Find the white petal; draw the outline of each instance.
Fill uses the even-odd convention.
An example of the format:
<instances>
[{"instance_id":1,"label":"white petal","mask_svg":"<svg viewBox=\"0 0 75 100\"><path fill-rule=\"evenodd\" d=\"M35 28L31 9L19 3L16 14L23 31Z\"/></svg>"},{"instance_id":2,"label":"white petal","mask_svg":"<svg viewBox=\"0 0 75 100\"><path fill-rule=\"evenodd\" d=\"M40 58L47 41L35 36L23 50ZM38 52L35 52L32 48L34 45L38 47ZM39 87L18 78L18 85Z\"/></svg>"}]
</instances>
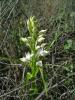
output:
<instances>
[{"instance_id":1,"label":"white petal","mask_svg":"<svg viewBox=\"0 0 75 100\"><path fill-rule=\"evenodd\" d=\"M28 60L24 57L19 59L23 62L26 62Z\"/></svg>"},{"instance_id":2,"label":"white petal","mask_svg":"<svg viewBox=\"0 0 75 100\"><path fill-rule=\"evenodd\" d=\"M42 43L41 46L42 49L46 44L47 43Z\"/></svg>"},{"instance_id":3,"label":"white petal","mask_svg":"<svg viewBox=\"0 0 75 100\"><path fill-rule=\"evenodd\" d=\"M38 40L36 41L41 42L46 38L41 37L42 38L38 38Z\"/></svg>"},{"instance_id":4,"label":"white petal","mask_svg":"<svg viewBox=\"0 0 75 100\"><path fill-rule=\"evenodd\" d=\"M42 66L42 61L39 61L37 62L36 63L37 66Z\"/></svg>"},{"instance_id":5,"label":"white petal","mask_svg":"<svg viewBox=\"0 0 75 100\"><path fill-rule=\"evenodd\" d=\"M40 37L38 38L43 37L44 34L42 34L37 37Z\"/></svg>"},{"instance_id":6,"label":"white petal","mask_svg":"<svg viewBox=\"0 0 75 100\"><path fill-rule=\"evenodd\" d=\"M29 60L30 60L33 55L34 54L27 53L26 55L26 59Z\"/></svg>"},{"instance_id":7,"label":"white petal","mask_svg":"<svg viewBox=\"0 0 75 100\"><path fill-rule=\"evenodd\" d=\"M32 59L30 58L34 55L32 54L28 53L25 55L27 56L19 59L23 62L27 62Z\"/></svg>"},{"instance_id":8,"label":"white petal","mask_svg":"<svg viewBox=\"0 0 75 100\"><path fill-rule=\"evenodd\" d=\"M21 41L26 42L28 41L27 38L21 38Z\"/></svg>"},{"instance_id":9,"label":"white petal","mask_svg":"<svg viewBox=\"0 0 75 100\"><path fill-rule=\"evenodd\" d=\"M38 33L44 33L48 30L42 30Z\"/></svg>"},{"instance_id":10,"label":"white petal","mask_svg":"<svg viewBox=\"0 0 75 100\"><path fill-rule=\"evenodd\" d=\"M40 46L36 46L36 50L40 49Z\"/></svg>"},{"instance_id":11,"label":"white petal","mask_svg":"<svg viewBox=\"0 0 75 100\"><path fill-rule=\"evenodd\" d=\"M46 56L48 53L48 51L47 51L42 48L43 49L39 49L38 51L38 55L41 56Z\"/></svg>"},{"instance_id":12,"label":"white petal","mask_svg":"<svg viewBox=\"0 0 75 100\"><path fill-rule=\"evenodd\" d=\"M48 53L48 51L44 50L43 52L43 56L46 56Z\"/></svg>"},{"instance_id":13,"label":"white petal","mask_svg":"<svg viewBox=\"0 0 75 100\"><path fill-rule=\"evenodd\" d=\"M28 37L28 39L31 39L31 37Z\"/></svg>"}]
</instances>

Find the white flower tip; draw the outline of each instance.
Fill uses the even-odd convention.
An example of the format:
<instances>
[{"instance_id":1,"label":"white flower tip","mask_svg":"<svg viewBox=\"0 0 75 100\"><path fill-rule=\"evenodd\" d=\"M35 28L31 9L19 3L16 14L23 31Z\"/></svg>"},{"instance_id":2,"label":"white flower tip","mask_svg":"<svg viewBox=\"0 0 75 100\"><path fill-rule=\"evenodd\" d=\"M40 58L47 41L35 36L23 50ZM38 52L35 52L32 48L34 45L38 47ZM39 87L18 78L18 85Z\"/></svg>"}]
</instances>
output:
<instances>
[{"instance_id":1,"label":"white flower tip","mask_svg":"<svg viewBox=\"0 0 75 100\"><path fill-rule=\"evenodd\" d=\"M25 55L27 56L19 59L23 62L28 62L31 58L33 55L34 54L30 54L29 52Z\"/></svg>"},{"instance_id":2,"label":"white flower tip","mask_svg":"<svg viewBox=\"0 0 75 100\"><path fill-rule=\"evenodd\" d=\"M40 49L40 46L36 46L36 50Z\"/></svg>"},{"instance_id":3,"label":"white flower tip","mask_svg":"<svg viewBox=\"0 0 75 100\"><path fill-rule=\"evenodd\" d=\"M43 57L47 55L49 52L45 50L41 49L38 51L38 55L43 56Z\"/></svg>"},{"instance_id":4,"label":"white flower tip","mask_svg":"<svg viewBox=\"0 0 75 100\"><path fill-rule=\"evenodd\" d=\"M39 61L37 62L36 63L37 66L42 66L42 61Z\"/></svg>"},{"instance_id":5,"label":"white flower tip","mask_svg":"<svg viewBox=\"0 0 75 100\"><path fill-rule=\"evenodd\" d=\"M27 38L21 38L21 41L26 42L27 42Z\"/></svg>"},{"instance_id":6,"label":"white flower tip","mask_svg":"<svg viewBox=\"0 0 75 100\"><path fill-rule=\"evenodd\" d=\"M42 43L41 46L42 49L45 45L46 47L46 43Z\"/></svg>"},{"instance_id":7,"label":"white flower tip","mask_svg":"<svg viewBox=\"0 0 75 100\"><path fill-rule=\"evenodd\" d=\"M44 36L44 34L42 34L38 36L40 38Z\"/></svg>"},{"instance_id":8,"label":"white flower tip","mask_svg":"<svg viewBox=\"0 0 75 100\"><path fill-rule=\"evenodd\" d=\"M30 60L33 55L34 54L27 53L26 55L26 59L29 60Z\"/></svg>"},{"instance_id":9,"label":"white flower tip","mask_svg":"<svg viewBox=\"0 0 75 100\"><path fill-rule=\"evenodd\" d=\"M38 40L36 41L41 42L46 38L41 37L39 38L38 39Z\"/></svg>"},{"instance_id":10,"label":"white flower tip","mask_svg":"<svg viewBox=\"0 0 75 100\"><path fill-rule=\"evenodd\" d=\"M48 30L42 30L38 33L44 33Z\"/></svg>"},{"instance_id":11,"label":"white flower tip","mask_svg":"<svg viewBox=\"0 0 75 100\"><path fill-rule=\"evenodd\" d=\"M47 54L50 52L45 50L44 52Z\"/></svg>"},{"instance_id":12,"label":"white flower tip","mask_svg":"<svg viewBox=\"0 0 75 100\"><path fill-rule=\"evenodd\" d=\"M24 57L19 59L23 62L26 62L26 58Z\"/></svg>"}]
</instances>

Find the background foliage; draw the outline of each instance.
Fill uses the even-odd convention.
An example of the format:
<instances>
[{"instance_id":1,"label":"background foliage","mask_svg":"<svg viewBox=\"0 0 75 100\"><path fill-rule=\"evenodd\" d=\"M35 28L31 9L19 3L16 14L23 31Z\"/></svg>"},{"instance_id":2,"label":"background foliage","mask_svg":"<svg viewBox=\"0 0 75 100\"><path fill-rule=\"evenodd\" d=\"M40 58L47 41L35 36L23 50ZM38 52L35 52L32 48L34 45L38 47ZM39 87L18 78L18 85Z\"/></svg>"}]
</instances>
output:
<instances>
[{"instance_id":1,"label":"background foliage","mask_svg":"<svg viewBox=\"0 0 75 100\"><path fill-rule=\"evenodd\" d=\"M32 99L33 100L40 100L44 98L45 98L45 100L51 99L49 100L68 100L68 98L73 100L75 97L75 91L74 93L75 87L75 61L75 0L1 0L0 3L0 96L1 100L10 100L11 98L14 100L30 100L31 97ZM45 96L45 94L41 95L42 90L43 91L41 86L40 79L36 79L39 84L40 89L39 94L35 94L32 95L28 90L27 92L27 87L36 80L32 80L27 86L26 83L24 88L23 83L23 76L24 64L21 63L19 59L20 58L28 51L28 49L25 45L21 43L20 38L23 37L28 36L28 31L26 23L27 19L31 16L36 16L40 24L40 29L47 29L47 32L45 37L46 39L45 40L48 44L47 48L50 52L50 53L45 59L43 62L44 62L44 73L46 81L49 83L49 87L50 89L48 92L48 96ZM25 74L28 69L25 69ZM39 95L40 95L40 97L39 99Z\"/></svg>"}]
</instances>

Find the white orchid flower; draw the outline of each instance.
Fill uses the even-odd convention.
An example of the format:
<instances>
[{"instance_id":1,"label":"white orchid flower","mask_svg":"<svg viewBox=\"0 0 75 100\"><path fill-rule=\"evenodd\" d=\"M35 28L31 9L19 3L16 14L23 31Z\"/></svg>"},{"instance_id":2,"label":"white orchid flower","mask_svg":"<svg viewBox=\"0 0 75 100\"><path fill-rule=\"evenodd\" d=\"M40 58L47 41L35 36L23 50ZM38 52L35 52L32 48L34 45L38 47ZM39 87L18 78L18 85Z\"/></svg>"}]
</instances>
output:
<instances>
[{"instance_id":1,"label":"white orchid flower","mask_svg":"<svg viewBox=\"0 0 75 100\"><path fill-rule=\"evenodd\" d=\"M39 38L44 36L44 34L42 34L38 36Z\"/></svg>"},{"instance_id":2,"label":"white orchid flower","mask_svg":"<svg viewBox=\"0 0 75 100\"><path fill-rule=\"evenodd\" d=\"M40 49L40 46L36 46L36 50Z\"/></svg>"},{"instance_id":3,"label":"white orchid flower","mask_svg":"<svg viewBox=\"0 0 75 100\"><path fill-rule=\"evenodd\" d=\"M41 37L37 39L37 42L41 42L46 38L43 37Z\"/></svg>"},{"instance_id":4,"label":"white orchid flower","mask_svg":"<svg viewBox=\"0 0 75 100\"><path fill-rule=\"evenodd\" d=\"M21 41L26 42L29 40L27 38L23 38L22 36Z\"/></svg>"},{"instance_id":5,"label":"white orchid flower","mask_svg":"<svg viewBox=\"0 0 75 100\"><path fill-rule=\"evenodd\" d=\"M23 62L26 62L27 61L25 57L19 59Z\"/></svg>"},{"instance_id":6,"label":"white orchid flower","mask_svg":"<svg viewBox=\"0 0 75 100\"><path fill-rule=\"evenodd\" d=\"M19 59L23 62L26 62L30 60L32 59L30 58L34 55L32 54L28 53L25 55L27 56Z\"/></svg>"},{"instance_id":7,"label":"white orchid flower","mask_svg":"<svg viewBox=\"0 0 75 100\"><path fill-rule=\"evenodd\" d=\"M41 46L41 48L45 48L43 47L46 46L46 43L42 43Z\"/></svg>"},{"instance_id":8,"label":"white orchid flower","mask_svg":"<svg viewBox=\"0 0 75 100\"><path fill-rule=\"evenodd\" d=\"M42 30L38 33L44 33L48 30Z\"/></svg>"},{"instance_id":9,"label":"white orchid flower","mask_svg":"<svg viewBox=\"0 0 75 100\"><path fill-rule=\"evenodd\" d=\"M37 63L36 61L36 65L41 67L42 65L42 61L38 61Z\"/></svg>"},{"instance_id":10,"label":"white orchid flower","mask_svg":"<svg viewBox=\"0 0 75 100\"><path fill-rule=\"evenodd\" d=\"M34 54L27 53L26 55L26 59L29 60L30 60L33 55Z\"/></svg>"},{"instance_id":11,"label":"white orchid flower","mask_svg":"<svg viewBox=\"0 0 75 100\"><path fill-rule=\"evenodd\" d=\"M28 39L31 39L31 37L28 37Z\"/></svg>"},{"instance_id":12,"label":"white orchid flower","mask_svg":"<svg viewBox=\"0 0 75 100\"><path fill-rule=\"evenodd\" d=\"M37 53L39 56L45 56L50 52L47 51L42 48L40 48Z\"/></svg>"},{"instance_id":13,"label":"white orchid flower","mask_svg":"<svg viewBox=\"0 0 75 100\"><path fill-rule=\"evenodd\" d=\"M40 49L41 48L45 48L43 47L47 44L46 43L42 43L39 47L39 45L36 46L36 50Z\"/></svg>"}]
</instances>

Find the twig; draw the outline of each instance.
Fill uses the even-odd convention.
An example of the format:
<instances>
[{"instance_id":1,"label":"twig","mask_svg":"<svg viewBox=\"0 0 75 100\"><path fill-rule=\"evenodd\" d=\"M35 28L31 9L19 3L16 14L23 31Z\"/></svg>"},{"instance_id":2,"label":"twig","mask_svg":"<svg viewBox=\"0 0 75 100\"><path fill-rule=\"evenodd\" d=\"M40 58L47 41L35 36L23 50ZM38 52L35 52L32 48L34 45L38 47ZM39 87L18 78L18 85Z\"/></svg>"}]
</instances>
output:
<instances>
[{"instance_id":1,"label":"twig","mask_svg":"<svg viewBox=\"0 0 75 100\"><path fill-rule=\"evenodd\" d=\"M20 86L24 81L16 88L10 91L9 92L2 95L0 95L0 99L1 98L5 96L7 96L12 93L22 88L23 88L23 87L35 82L35 81L41 79L39 78L27 84Z\"/></svg>"},{"instance_id":2,"label":"twig","mask_svg":"<svg viewBox=\"0 0 75 100\"><path fill-rule=\"evenodd\" d=\"M48 89L47 92L51 89L52 89L56 87L67 79L72 76L75 75L75 73L72 74L67 77L67 78L62 80L58 83L57 83L51 87L51 85ZM38 97L37 96L35 100L39 100L45 93L45 90L43 90ZM49 87L49 84L48 85Z\"/></svg>"}]
</instances>

